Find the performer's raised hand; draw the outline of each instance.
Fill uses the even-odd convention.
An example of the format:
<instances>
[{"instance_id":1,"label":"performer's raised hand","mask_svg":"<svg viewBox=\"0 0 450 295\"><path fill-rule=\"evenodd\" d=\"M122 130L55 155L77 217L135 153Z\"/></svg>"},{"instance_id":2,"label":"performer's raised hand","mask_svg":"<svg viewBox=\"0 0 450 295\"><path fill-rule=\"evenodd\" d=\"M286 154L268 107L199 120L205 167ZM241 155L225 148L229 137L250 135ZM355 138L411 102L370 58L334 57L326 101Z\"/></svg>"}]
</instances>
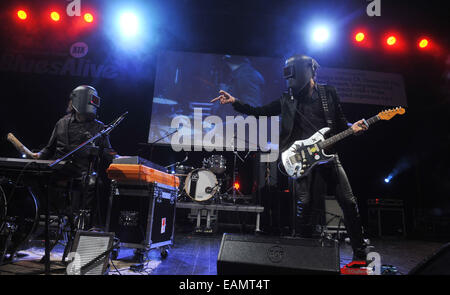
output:
<instances>
[{"instance_id":1,"label":"performer's raised hand","mask_svg":"<svg viewBox=\"0 0 450 295\"><path fill-rule=\"evenodd\" d=\"M234 103L236 100L236 98L231 95L227 92L223 90L220 90L219 93L220 94L219 96L215 98L210 101L211 103L216 101L220 100L220 104Z\"/></svg>"}]
</instances>

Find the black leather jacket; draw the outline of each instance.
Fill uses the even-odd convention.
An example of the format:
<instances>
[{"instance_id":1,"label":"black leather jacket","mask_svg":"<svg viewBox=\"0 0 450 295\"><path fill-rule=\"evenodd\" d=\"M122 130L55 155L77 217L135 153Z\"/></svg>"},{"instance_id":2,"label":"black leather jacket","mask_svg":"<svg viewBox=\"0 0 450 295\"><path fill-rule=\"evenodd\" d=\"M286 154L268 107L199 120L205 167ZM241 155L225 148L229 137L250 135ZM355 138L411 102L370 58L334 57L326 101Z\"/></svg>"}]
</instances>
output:
<instances>
[{"instance_id":1,"label":"black leather jacket","mask_svg":"<svg viewBox=\"0 0 450 295\"><path fill-rule=\"evenodd\" d=\"M253 107L247 104L242 103L236 97L236 101L232 104L235 110L241 113L258 117L261 116L274 116L281 115L280 146L280 152L282 152L288 148L291 144L290 139L294 124L294 118L297 114L295 106L295 98L293 101L287 92L283 92L281 98L261 107ZM349 124L342 111L339 98L336 91L335 87L327 85L324 85L326 90L327 99L330 117L332 124L328 127L332 128L329 135L335 134L348 128Z\"/></svg>"}]
</instances>

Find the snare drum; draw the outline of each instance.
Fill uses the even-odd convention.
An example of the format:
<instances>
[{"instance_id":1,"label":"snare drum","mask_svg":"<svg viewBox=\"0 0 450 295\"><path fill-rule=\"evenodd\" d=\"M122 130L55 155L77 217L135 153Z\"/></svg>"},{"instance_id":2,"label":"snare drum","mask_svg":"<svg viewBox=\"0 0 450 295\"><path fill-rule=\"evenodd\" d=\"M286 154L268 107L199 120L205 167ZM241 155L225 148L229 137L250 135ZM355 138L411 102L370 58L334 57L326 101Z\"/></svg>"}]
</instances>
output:
<instances>
[{"instance_id":1,"label":"snare drum","mask_svg":"<svg viewBox=\"0 0 450 295\"><path fill-rule=\"evenodd\" d=\"M213 155L208 158L203 160L204 166L208 169L217 174L221 174L225 172L226 170L226 160L224 156L220 155Z\"/></svg>"},{"instance_id":2,"label":"snare drum","mask_svg":"<svg viewBox=\"0 0 450 295\"><path fill-rule=\"evenodd\" d=\"M190 172L186 178L184 189L186 193L189 197L195 201L201 202L206 201L210 199L219 191L219 187L217 179L215 175L211 171L201 168L203 169L196 169Z\"/></svg>"}]
</instances>

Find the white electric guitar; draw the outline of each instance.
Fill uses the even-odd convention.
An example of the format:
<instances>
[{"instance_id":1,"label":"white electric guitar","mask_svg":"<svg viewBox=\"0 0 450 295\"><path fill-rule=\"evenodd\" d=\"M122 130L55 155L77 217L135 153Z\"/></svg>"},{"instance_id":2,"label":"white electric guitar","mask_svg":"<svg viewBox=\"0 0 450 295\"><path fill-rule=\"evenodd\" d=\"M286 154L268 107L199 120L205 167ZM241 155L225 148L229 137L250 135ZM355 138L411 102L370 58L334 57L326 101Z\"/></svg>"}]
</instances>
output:
<instances>
[{"instance_id":1,"label":"white electric guitar","mask_svg":"<svg viewBox=\"0 0 450 295\"><path fill-rule=\"evenodd\" d=\"M329 132L330 128L326 127L321 129L310 137L308 139L295 141L290 147L281 154L282 163L288 175L294 178L299 178L308 174L314 166L325 163L333 159L335 155L328 155L325 153L325 149L348 136L355 133L354 132L351 127L342 132L335 135L329 138L325 139L325 134ZM367 120L366 121L368 125L370 125L380 120L389 120L397 114L401 115L405 113L405 109L401 107L396 107L398 108L383 111Z\"/></svg>"}]
</instances>

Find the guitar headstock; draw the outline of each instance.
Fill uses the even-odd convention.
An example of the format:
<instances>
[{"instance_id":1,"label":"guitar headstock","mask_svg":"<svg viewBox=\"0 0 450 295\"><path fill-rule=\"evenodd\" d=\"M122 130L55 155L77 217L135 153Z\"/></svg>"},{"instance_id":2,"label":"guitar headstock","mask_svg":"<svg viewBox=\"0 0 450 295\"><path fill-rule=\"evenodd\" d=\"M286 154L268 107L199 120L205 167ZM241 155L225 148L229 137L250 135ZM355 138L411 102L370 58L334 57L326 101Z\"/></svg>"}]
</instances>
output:
<instances>
[{"instance_id":1,"label":"guitar headstock","mask_svg":"<svg viewBox=\"0 0 450 295\"><path fill-rule=\"evenodd\" d=\"M379 113L378 112L378 117L382 120L389 120L397 114L402 115L405 113L405 109L401 107L396 107L396 108L383 111Z\"/></svg>"}]
</instances>

